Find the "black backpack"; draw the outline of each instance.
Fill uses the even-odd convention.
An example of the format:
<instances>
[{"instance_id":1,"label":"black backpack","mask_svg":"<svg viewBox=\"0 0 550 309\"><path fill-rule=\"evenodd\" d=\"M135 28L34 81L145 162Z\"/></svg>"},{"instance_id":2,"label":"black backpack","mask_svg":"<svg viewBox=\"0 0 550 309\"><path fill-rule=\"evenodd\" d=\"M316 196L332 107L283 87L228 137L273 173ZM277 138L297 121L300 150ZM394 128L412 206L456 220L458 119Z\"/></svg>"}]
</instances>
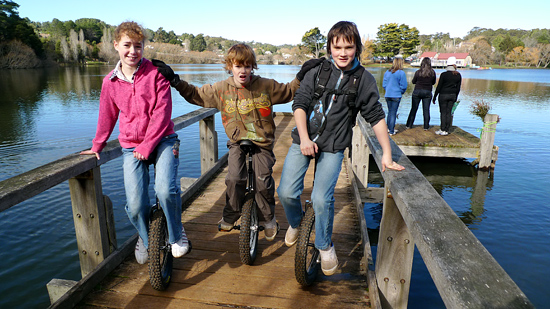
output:
<instances>
[{"instance_id":1,"label":"black backpack","mask_svg":"<svg viewBox=\"0 0 550 309\"><path fill-rule=\"evenodd\" d=\"M317 76L317 80L310 108L310 114L314 113L313 117L307 117L311 120L308 123L308 130L310 134L316 134L315 139L322 134L326 126L325 115L326 117L325 106L322 107L322 112L320 112L319 100L325 92L328 95L346 95L346 103L348 106L348 114L350 118L350 122L352 126L355 124L355 118L359 110L359 107L356 103L358 85L365 69L363 66L359 66L352 74L349 81L344 89L325 89L332 72L332 65L331 61L325 59L322 63Z\"/></svg>"}]
</instances>

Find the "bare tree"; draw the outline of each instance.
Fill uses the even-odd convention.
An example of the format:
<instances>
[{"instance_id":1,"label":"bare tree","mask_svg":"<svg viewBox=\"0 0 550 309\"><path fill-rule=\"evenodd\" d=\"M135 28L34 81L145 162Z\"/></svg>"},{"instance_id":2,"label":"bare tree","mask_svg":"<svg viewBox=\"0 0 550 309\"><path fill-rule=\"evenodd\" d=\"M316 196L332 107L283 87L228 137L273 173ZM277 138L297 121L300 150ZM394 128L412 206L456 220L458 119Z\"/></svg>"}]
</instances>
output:
<instances>
[{"instance_id":1,"label":"bare tree","mask_svg":"<svg viewBox=\"0 0 550 309\"><path fill-rule=\"evenodd\" d=\"M87 44L85 41L85 37L84 34L83 29L80 29L79 36L79 40L78 40L80 48L82 52L83 56L87 56L88 55L88 51Z\"/></svg>"},{"instance_id":2,"label":"bare tree","mask_svg":"<svg viewBox=\"0 0 550 309\"><path fill-rule=\"evenodd\" d=\"M70 48L72 54L72 58L74 61L78 61L78 48L79 44L78 43L78 34L73 30L75 29L71 29L69 34L69 38Z\"/></svg>"},{"instance_id":3,"label":"bare tree","mask_svg":"<svg viewBox=\"0 0 550 309\"><path fill-rule=\"evenodd\" d=\"M99 48L100 49L99 53L99 57L110 63L114 63L118 60L118 56L116 50L114 49L113 42L112 30L105 27L103 33L103 34Z\"/></svg>"},{"instance_id":4,"label":"bare tree","mask_svg":"<svg viewBox=\"0 0 550 309\"><path fill-rule=\"evenodd\" d=\"M67 42L66 37L62 37L60 41L63 58L65 62L69 62L70 60L70 50Z\"/></svg>"}]
</instances>

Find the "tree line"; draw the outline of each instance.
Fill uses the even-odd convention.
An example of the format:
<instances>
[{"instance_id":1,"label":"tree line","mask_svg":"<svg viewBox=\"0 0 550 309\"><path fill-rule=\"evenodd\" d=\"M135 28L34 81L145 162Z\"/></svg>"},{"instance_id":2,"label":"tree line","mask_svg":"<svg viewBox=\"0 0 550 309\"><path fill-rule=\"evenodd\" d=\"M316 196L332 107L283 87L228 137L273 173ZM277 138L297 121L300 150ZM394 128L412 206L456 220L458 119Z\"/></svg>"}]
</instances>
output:
<instances>
[{"instance_id":1,"label":"tree line","mask_svg":"<svg viewBox=\"0 0 550 309\"><path fill-rule=\"evenodd\" d=\"M398 55L417 57L424 51L449 52L468 52L475 64L482 65L498 64L496 65L548 67L550 60L550 30L546 29L523 30L517 29L491 29L475 27L463 38L453 38L447 33L420 35L417 29L404 24L388 23L378 27L376 39L363 38L364 49L360 59L363 64L367 64L375 59L388 58ZM54 19L50 22L36 22L20 18L17 12L19 5L13 1L0 0L0 68L12 68L35 67L51 64L80 63L94 61L117 62L118 56L112 45L115 26L109 25L99 19L89 18L65 21ZM177 34L173 31L167 31L161 27L155 31L146 28L148 40L144 56L148 58L156 58L172 63L218 63L230 46L241 42L220 37L212 37L202 34L194 35L189 33ZM254 48L260 63L271 64L277 63L300 64L312 57L326 56L326 38L317 26L305 33L302 38L302 44L276 46L271 44L256 42L245 42Z\"/></svg>"}]
</instances>

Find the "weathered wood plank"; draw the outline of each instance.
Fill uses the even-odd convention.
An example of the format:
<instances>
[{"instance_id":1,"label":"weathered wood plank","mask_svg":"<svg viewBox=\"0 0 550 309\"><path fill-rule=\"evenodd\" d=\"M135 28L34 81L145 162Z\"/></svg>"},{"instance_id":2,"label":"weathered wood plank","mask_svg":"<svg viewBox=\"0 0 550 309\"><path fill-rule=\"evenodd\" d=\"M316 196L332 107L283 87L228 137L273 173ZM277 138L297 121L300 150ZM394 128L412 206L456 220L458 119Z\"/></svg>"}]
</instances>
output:
<instances>
[{"instance_id":1,"label":"weathered wood plank","mask_svg":"<svg viewBox=\"0 0 550 309\"><path fill-rule=\"evenodd\" d=\"M95 267L109 255L111 246L108 223L109 213L104 203L105 200L102 193L101 177L100 168L96 167L91 170L74 178L69 179L69 184L72 206L74 223L81 269L82 277L93 271Z\"/></svg>"}]
</instances>

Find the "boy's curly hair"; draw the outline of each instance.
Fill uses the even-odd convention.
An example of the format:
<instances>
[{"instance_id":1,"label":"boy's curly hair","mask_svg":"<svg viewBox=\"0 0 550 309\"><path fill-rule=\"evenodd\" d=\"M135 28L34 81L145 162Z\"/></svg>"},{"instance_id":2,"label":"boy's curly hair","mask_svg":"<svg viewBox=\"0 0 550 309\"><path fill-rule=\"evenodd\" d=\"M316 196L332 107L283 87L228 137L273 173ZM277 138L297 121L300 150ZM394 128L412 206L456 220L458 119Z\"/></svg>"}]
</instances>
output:
<instances>
[{"instance_id":1,"label":"boy's curly hair","mask_svg":"<svg viewBox=\"0 0 550 309\"><path fill-rule=\"evenodd\" d=\"M120 24L116 29L114 33L114 37L116 41L120 41L123 35L127 35L130 39L143 42L147 38L144 29L137 23L132 21L128 21Z\"/></svg>"},{"instance_id":2,"label":"boy's curly hair","mask_svg":"<svg viewBox=\"0 0 550 309\"><path fill-rule=\"evenodd\" d=\"M253 50L250 46L240 43L241 44L236 44L231 47L228 52L225 58L225 67L224 67L228 74L232 74L232 70L233 64L242 65L250 65L254 69L258 69L256 60L256 56Z\"/></svg>"}]
</instances>

